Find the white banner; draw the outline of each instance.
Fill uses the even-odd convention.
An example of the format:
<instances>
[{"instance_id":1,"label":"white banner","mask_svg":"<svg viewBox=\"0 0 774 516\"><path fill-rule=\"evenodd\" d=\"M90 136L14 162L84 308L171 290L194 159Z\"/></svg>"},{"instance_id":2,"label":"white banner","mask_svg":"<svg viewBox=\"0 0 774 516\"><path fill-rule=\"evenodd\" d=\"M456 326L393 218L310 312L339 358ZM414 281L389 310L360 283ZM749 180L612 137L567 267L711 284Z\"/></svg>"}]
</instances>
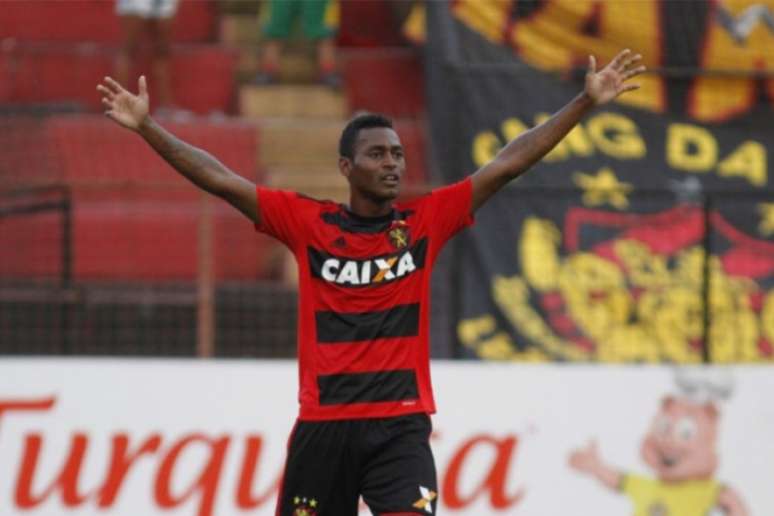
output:
<instances>
[{"instance_id":1,"label":"white banner","mask_svg":"<svg viewBox=\"0 0 774 516\"><path fill-rule=\"evenodd\" d=\"M691 369L680 373L665 367L631 367L492 364L463 362L435 362L433 376L439 411L434 418L433 447L438 468L439 514L528 516L657 514L665 516L706 516L701 500L746 508L747 515L774 515L772 475L774 460L774 405L768 398L774 391L774 368L763 366ZM39 516L272 515L287 438L297 412L295 363L282 361L239 361L4 359L0 363L0 514Z\"/></svg>"}]
</instances>

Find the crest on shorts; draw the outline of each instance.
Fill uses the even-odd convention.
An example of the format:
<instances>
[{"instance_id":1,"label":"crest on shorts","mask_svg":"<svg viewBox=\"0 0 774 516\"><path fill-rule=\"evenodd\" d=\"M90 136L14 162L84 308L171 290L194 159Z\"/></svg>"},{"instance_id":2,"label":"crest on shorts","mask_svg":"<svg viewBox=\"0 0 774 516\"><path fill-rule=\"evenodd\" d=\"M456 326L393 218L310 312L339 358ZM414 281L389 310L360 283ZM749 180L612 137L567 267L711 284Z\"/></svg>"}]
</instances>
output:
<instances>
[{"instance_id":1,"label":"crest on shorts","mask_svg":"<svg viewBox=\"0 0 774 516\"><path fill-rule=\"evenodd\" d=\"M418 509L422 509L431 515L433 512L432 501L437 497L437 493L429 488L423 486L419 486L419 489L421 497L420 499L413 503L413 507Z\"/></svg>"},{"instance_id":2,"label":"crest on shorts","mask_svg":"<svg viewBox=\"0 0 774 516\"><path fill-rule=\"evenodd\" d=\"M293 500L294 509L293 516L316 516L318 503L316 499L312 498L303 497L295 496Z\"/></svg>"},{"instance_id":3,"label":"crest on shorts","mask_svg":"<svg viewBox=\"0 0 774 516\"><path fill-rule=\"evenodd\" d=\"M408 246L410 237L408 224L404 221L400 220L401 221L395 221L391 226L387 234L389 240L392 246L398 249L402 249Z\"/></svg>"}]
</instances>

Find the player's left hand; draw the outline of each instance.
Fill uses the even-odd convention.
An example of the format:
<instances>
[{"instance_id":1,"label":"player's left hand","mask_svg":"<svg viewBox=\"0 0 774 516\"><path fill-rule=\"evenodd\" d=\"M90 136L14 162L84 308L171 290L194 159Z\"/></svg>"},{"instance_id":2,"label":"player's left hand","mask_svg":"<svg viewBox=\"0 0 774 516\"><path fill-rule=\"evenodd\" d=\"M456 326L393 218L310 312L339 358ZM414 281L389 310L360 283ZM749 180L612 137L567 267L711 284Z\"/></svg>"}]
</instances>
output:
<instances>
[{"instance_id":1,"label":"player's left hand","mask_svg":"<svg viewBox=\"0 0 774 516\"><path fill-rule=\"evenodd\" d=\"M102 103L105 108L105 115L126 128L137 131L148 116L149 110L149 95L145 76L141 76L138 80L138 94L134 95L113 79L109 77L105 77L102 84L97 85L97 90L103 95Z\"/></svg>"},{"instance_id":2,"label":"player's left hand","mask_svg":"<svg viewBox=\"0 0 774 516\"><path fill-rule=\"evenodd\" d=\"M585 93L598 105L611 101L621 94L639 88L639 84L626 82L631 78L645 71L645 66L640 63L641 55L633 53L628 49L622 51L606 66L597 73L596 68L596 60L594 56L589 56L589 63L585 81Z\"/></svg>"}]
</instances>

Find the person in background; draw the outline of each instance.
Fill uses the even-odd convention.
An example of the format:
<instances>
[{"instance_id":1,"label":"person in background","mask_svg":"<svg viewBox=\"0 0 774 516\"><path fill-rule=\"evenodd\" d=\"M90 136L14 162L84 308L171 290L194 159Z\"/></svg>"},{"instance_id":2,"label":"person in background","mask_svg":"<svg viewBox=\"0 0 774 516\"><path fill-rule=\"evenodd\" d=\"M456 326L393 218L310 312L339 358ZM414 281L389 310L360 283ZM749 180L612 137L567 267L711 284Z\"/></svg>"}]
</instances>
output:
<instances>
[{"instance_id":1,"label":"person in background","mask_svg":"<svg viewBox=\"0 0 774 516\"><path fill-rule=\"evenodd\" d=\"M283 43L289 38L294 23L300 21L304 36L316 41L317 52L318 78L319 82L333 88L341 87L341 79L337 69L335 39L339 21L339 7L338 0L267 0L263 5L263 9L268 9L268 13L264 12L266 21L262 29L267 41L263 44L260 68L253 81L254 84L263 85L276 83L278 79L281 55Z\"/></svg>"},{"instance_id":2,"label":"person in background","mask_svg":"<svg viewBox=\"0 0 774 516\"><path fill-rule=\"evenodd\" d=\"M175 105L171 89L170 68L170 43L171 25L177 11L179 0L116 0L116 14L119 18L123 34L122 45L116 60L114 72L119 82L128 82L131 67L139 55L141 41L147 33L151 49L152 72L159 101L154 110L154 114L162 116L180 111Z\"/></svg>"}]
</instances>

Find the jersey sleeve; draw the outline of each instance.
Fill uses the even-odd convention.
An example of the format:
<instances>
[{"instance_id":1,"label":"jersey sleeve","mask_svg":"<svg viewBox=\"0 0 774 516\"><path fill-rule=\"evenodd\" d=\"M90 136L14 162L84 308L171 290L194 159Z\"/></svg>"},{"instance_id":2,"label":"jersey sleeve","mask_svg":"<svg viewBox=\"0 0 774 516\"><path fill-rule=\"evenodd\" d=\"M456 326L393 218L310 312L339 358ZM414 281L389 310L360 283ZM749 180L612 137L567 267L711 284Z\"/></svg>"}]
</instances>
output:
<instances>
[{"instance_id":1,"label":"jersey sleeve","mask_svg":"<svg viewBox=\"0 0 774 516\"><path fill-rule=\"evenodd\" d=\"M472 201L472 183L470 177L456 183L434 190L430 195L429 203L430 205L429 216L437 244L441 246L460 231L474 223L474 218L471 213Z\"/></svg>"},{"instance_id":2,"label":"jersey sleeve","mask_svg":"<svg viewBox=\"0 0 774 516\"><path fill-rule=\"evenodd\" d=\"M304 233L305 226L303 222L304 208L302 199L294 192L274 189L258 186L257 191L258 205L260 212L260 223L255 225L256 230L276 238L292 249L296 248Z\"/></svg>"}]
</instances>

